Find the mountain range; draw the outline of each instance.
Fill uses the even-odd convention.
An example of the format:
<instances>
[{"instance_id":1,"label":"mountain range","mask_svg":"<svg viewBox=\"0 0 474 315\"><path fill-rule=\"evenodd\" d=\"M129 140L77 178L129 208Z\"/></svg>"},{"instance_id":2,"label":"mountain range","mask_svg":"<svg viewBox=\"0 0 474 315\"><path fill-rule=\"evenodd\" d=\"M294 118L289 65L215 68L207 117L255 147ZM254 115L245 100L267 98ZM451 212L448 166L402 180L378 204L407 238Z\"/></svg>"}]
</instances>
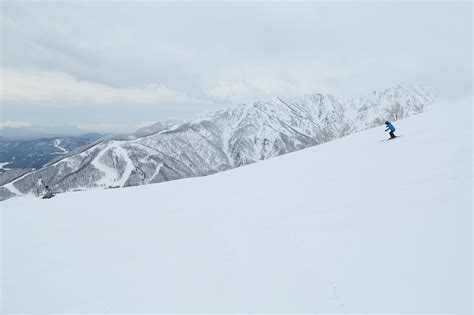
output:
<instances>
[{"instance_id":1,"label":"mountain range","mask_svg":"<svg viewBox=\"0 0 474 315\"><path fill-rule=\"evenodd\" d=\"M299 99L289 100L278 98L241 105L206 114L194 119L178 122L159 123L136 133L134 139L123 140L109 139L101 141L79 153L69 156L19 177L0 187L0 198L5 199L16 195L41 194L42 186L47 185L55 192L125 187L207 175L245 165L319 144L357 132L381 125L387 120L393 121L421 113L437 100L431 88L415 85L401 84L390 88L376 91L366 97L345 98L324 94L309 94Z\"/></svg>"}]
</instances>

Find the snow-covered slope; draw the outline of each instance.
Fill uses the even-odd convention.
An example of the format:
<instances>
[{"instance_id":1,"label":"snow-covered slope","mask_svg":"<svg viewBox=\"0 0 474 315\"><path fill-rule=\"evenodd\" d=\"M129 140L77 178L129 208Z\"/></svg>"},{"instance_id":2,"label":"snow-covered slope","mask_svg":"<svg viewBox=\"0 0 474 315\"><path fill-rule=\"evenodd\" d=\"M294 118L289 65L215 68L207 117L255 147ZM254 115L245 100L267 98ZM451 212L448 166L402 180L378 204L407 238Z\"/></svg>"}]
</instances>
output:
<instances>
[{"instance_id":1,"label":"snow-covered slope","mask_svg":"<svg viewBox=\"0 0 474 315\"><path fill-rule=\"evenodd\" d=\"M351 135L325 144L210 176L122 189L61 194L49 201L30 197L9 199L1 204L3 312L226 312L464 312L471 313L471 268L472 264L471 199L472 194L470 108L468 104L461 107L446 106L397 122L399 139L381 142L386 136L382 127ZM119 148L117 155L125 154Z\"/></svg>"},{"instance_id":2,"label":"snow-covered slope","mask_svg":"<svg viewBox=\"0 0 474 315\"><path fill-rule=\"evenodd\" d=\"M277 98L272 100L247 104L208 114L196 119L176 124L169 122L152 126L137 133L138 138L130 140L105 140L76 155L71 156L28 174L5 185L0 192L0 201L14 193L18 195L37 193L38 182L42 182L59 192L88 189L131 186L183 178L207 175L280 155L325 142L382 124L386 120L396 120L423 112L425 108L431 106L435 99L431 90L425 87L402 84L395 87L375 92L367 98L340 98L323 94L308 95L299 100L288 101Z\"/></svg>"}]
</instances>

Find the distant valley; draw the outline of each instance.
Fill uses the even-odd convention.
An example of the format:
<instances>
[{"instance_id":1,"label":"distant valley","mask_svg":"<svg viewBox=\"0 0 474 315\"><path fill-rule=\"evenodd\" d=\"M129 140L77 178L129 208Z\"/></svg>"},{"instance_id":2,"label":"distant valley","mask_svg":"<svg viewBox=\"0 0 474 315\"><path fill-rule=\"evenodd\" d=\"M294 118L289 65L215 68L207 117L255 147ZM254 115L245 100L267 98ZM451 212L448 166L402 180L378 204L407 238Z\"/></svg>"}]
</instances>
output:
<instances>
[{"instance_id":1,"label":"distant valley","mask_svg":"<svg viewBox=\"0 0 474 315\"><path fill-rule=\"evenodd\" d=\"M93 143L104 135L96 133L90 133L75 137L70 136L62 137L56 137L32 139L16 139L1 137L0 140L0 184L3 184L11 179L33 170L40 169L48 163L73 153L87 145Z\"/></svg>"}]
</instances>

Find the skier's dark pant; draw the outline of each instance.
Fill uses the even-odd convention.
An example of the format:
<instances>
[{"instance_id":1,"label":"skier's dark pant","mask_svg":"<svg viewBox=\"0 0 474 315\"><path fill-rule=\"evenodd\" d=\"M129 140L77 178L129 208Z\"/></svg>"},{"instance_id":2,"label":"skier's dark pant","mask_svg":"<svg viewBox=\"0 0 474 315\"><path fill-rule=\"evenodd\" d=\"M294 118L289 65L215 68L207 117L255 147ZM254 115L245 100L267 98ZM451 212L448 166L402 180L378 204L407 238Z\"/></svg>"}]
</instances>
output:
<instances>
[{"instance_id":1,"label":"skier's dark pant","mask_svg":"<svg viewBox=\"0 0 474 315\"><path fill-rule=\"evenodd\" d=\"M391 138L395 138L396 136L393 131L390 131L389 133Z\"/></svg>"}]
</instances>

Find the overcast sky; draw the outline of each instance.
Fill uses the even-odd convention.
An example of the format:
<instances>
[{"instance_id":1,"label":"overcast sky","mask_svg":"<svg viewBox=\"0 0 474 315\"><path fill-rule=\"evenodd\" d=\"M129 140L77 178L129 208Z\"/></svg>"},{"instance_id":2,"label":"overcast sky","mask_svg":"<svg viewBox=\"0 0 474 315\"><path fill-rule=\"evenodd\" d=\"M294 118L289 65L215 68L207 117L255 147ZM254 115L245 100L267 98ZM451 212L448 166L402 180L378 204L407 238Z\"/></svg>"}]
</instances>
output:
<instances>
[{"instance_id":1,"label":"overcast sky","mask_svg":"<svg viewBox=\"0 0 474 315\"><path fill-rule=\"evenodd\" d=\"M267 2L225 3L208 2L188 3L105 1L30 2L1 1L1 67L2 73L1 108L1 122L3 126L47 125L52 126L72 125L86 130L107 131L131 131L150 122L191 117L199 113L233 104L276 97L295 97L318 92L347 96L362 95L403 82L432 86L440 98L455 101L472 96L472 1L421 2L413 3L392 1L381 3L359 2L341 2L271 3Z\"/></svg>"}]
</instances>

